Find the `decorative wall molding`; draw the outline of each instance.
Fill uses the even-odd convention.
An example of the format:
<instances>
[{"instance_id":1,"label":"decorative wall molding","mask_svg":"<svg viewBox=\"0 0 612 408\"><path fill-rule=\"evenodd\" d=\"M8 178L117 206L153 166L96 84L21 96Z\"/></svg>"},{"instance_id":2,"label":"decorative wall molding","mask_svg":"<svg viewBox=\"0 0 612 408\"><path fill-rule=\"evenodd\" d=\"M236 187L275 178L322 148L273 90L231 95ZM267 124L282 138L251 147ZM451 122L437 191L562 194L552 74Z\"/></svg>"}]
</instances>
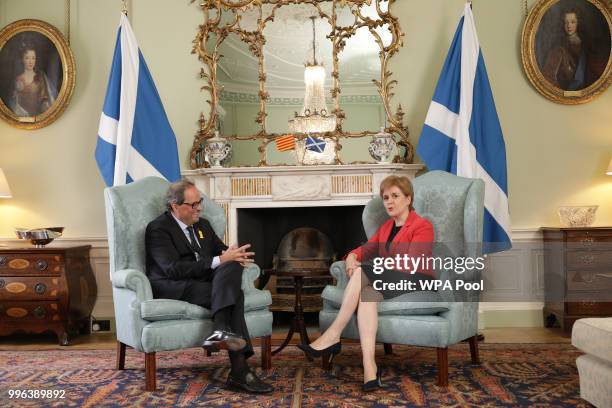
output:
<instances>
[{"instance_id":1,"label":"decorative wall molding","mask_svg":"<svg viewBox=\"0 0 612 408\"><path fill-rule=\"evenodd\" d=\"M485 273L485 293L480 304L481 329L486 327L485 322L495 321L496 313L506 321L510 312L516 312L514 325L517 327L523 325L536 325L533 318L534 313L539 314L543 306L543 256L542 235L539 228L519 228L512 231L514 245L512 250L497 254L493 254L487 257L487 269ZM106 237L63 237L54 241L51 245L92 245L90 257L98 288L98 297L93 312L97 319L113 317L112 287L109 275L108 243ZM342 175L332 183L332 192L336 183L345 183L345 191L350 190L354 193L359 193L365 189L364 183L375 183L371 180L355 179ZM24 242L14 238L0 238L0 245L15 246L23 246ZM229 218L230 204L226 202L219 202ZM229 226L226 229L226 242L229 242ZM266 207L263 201L259 206Z\"/></svg>"}]
</instances>

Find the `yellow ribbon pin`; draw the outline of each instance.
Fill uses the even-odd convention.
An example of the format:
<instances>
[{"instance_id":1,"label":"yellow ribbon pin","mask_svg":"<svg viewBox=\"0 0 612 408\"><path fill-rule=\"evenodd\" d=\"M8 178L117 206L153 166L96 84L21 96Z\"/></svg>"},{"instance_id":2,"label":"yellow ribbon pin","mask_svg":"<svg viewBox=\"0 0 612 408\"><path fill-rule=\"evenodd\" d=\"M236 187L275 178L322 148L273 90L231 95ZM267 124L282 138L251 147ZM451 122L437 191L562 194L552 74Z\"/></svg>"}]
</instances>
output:
<instances>
[{"instance_id":1,"label":"yellow ribbon pin","mask_svg":"<svg viewBox=\"0 0 612 408\"><path fill-rule=\"evenodd\" d=\"M204 239L204 236L201 230L199 228L198 230L199 238L202 239Z\"/></svg>"}]
</instances>

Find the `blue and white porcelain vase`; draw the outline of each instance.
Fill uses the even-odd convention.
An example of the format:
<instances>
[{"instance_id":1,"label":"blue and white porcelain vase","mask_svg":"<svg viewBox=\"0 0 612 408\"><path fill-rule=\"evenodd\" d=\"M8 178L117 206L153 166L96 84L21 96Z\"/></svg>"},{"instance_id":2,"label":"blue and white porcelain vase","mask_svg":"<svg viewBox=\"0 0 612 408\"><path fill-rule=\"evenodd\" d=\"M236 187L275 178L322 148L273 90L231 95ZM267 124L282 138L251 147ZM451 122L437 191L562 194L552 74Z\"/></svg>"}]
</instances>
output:
<instances>
[{"instance_id":1,"label":"blue and white porcelain vase","mask_svg":"<svg viewBox=\"0 0 612 408\"><path fill-rule=\"evenodd\" d=\"M220 136L218 131L215 131L215 136L207 141L205 148L205 152L209 163L212 168L218 168L222 167L222 161L230 155L232 148L231 144L224 138Z\"/></svg>"},{"instance_id":2,"label":"blue and white porcelain vase","mask_svg":"<svg viewBox=\"0 0 612 408\"><path fill-rule=\"evenodd\" d=\"M384 127L382 127L379 133L374 135L368 147L368 150L372 158L379 164L389 164L398 153L398 148L392 134L386 132Z\"/></svg>"}]
</instances>

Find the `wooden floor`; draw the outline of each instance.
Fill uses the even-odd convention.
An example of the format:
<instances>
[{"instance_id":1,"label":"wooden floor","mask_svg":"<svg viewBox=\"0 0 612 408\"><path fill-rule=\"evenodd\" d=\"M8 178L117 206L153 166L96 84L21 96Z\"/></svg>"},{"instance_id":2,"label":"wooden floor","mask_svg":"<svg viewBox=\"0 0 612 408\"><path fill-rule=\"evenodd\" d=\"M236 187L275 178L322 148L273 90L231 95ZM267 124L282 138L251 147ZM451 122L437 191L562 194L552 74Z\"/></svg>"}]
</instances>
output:
<instances>
[{"instance_id":1,"label":"wooden floor","mask_svg":"<svg viewBox=\"0 0 612 408\"><path fill-rule=\"evenodd\" d=\"M0 350L39 350L62 349L114 349L116 339L114 333L98 333L87 335L81 335L71 340L70 346L60 346L54 334L33 334L29 335L21 334L0 337ZM481 330L485 343L570 343L570 336L557 328L493 328ZM272 338L272 345L280 345L286 336L287 328L275 328ZM310 341L320 336L315 326L309 329ZM295 335L290 344L297 344L299 338ZM351 342L351 340L343 340L343 342Z\"/></svg>"}]
</instances>

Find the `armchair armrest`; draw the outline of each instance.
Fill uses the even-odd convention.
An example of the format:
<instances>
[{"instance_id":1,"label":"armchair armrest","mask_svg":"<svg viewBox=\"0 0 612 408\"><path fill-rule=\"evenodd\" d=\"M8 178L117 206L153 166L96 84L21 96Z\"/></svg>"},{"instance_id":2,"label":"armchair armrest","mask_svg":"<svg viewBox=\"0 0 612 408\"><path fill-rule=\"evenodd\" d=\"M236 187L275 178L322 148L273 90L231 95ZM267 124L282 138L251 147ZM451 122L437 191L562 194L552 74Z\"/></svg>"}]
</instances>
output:
<instances>
[{"instance_id":1,"label":"armchair armrest","mask_svg":"<svg viewBox=\"0 0 612 408\"><path fill-rule=\"evenodd\" d=\"M112 285L116 288L124 288L136 292L137 299L141 302L152 299L152 291L150 283L146 275L141 271L133 269L125 269L123 270L115 271L112 276Z\"/></svg>"},{"instance_id":2,"label":"armchair armrest","mask_svg":"<svg viewBox=\"0 0 612 408\"><path fill-rule=\"evenodd\" d=\"M337 283L336 282L336 287L343 289L347 287L348 281L348 277L346 273L346 265L345 261L337 261L332 264L330 268L330 272L332 276L336 279Z\"/></svg>"},{"instance_id":3,"label":"armchair armrest","mask_svg":"<svg viewBox=\"0 0 612 408\"><path fill-rule=\"evenodd\" d=\"M252 263L244 268L242 276L242 287L245 297L245 311L255 310L267 307L272 304L272 300L271 293L267 290L262 290L258 289L254 286L254 282L260 275L260 269L258 265Z\"/></svg>"},{"instance_id":4,"label":"armchair armrest","mask_svg":"<svg viewBox=\"0 0 612 408\"><path fill-rule=\"evenodd\" d=\"M252 291L259 291L254 285L254 281L260 276L260 270L259 266L254 263L251 263L244 268L242 276L242 289L245 294Z\"/></svg>"}]
</instances>

